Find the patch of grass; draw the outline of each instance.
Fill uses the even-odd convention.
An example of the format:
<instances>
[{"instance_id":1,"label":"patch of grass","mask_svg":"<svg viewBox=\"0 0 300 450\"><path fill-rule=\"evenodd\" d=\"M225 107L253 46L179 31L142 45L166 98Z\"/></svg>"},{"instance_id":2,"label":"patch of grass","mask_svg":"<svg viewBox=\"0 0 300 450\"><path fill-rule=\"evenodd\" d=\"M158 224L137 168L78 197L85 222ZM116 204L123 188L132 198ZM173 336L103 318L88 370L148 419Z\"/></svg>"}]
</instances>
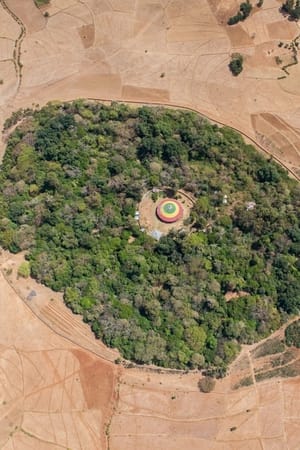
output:
<instances>
[{"instance_id":1,"label":"patch of grass","mask_svg":"<svg viewBox=\"0 0 300 450\"><path fill-rule=\"evenodd\" d=\"M239 382L234 385L233 389L236 390L242 387L244 387L249 386L253 384L253 381L252 376L249 376L242 378Z\"/></svg>"},{"instance_id":2,"label":"patch of grass","mask_svg":"<svg viewBox=\"0 0 300 450\"><path fill-rule=\"evenodd\" d=\"M285 331L285 336L286 344L289 346L294 346L298 348L300 348L300 320L297 320L288 326Z\"/></svg>"},{"instance_id":3,"label":"patch of grass","mask_svg":"<svg viewBox=\"0 0 300 450\"><path fill-rule=\"evenodd\" d=\"M245 377L243 378L237 383L233 386L233 389L238 389L242 387L251 386L252 383L253 385L253 380L251 376L251 374L249 377Z\"/></svg>"},{"instance_id":4,"label":"patch of grass","mask_svg":"<svg viewBox=\"0 0 300 450\"><path fill-rule=\"evenodd\" d=\"M273 359L271 362L272 367L276 367L285 365L292 361L295 357L295 352L292 350L288 350L281 355Z\"/></svg>"},{"instance_id":5,"label":"patch of grass","mask_svg":"<svg viewBox=\"0 0 300 450\"><path fill-rule=\"evenodd\" d=\"M300 375L300 360L298 360L293 363L289 365L265 372L257 374L255 377L257 382L263 381L263 380L275 377L295 377L299 375Z\"/></svg>"},{"instance_id":6,"label":"patch of grass","mask_svg":"<svg viewBox=\"0 0 300 450\"><path fill-rule=\"evenodd\" d=\"M258 358L283 352L285 349L285 345L283 341L277 338L273 339L269 339L262 344L257 347L252 353L252 354L254 358Z\"/></svg>"},{"instance_id":7,"label":"patch of grass","mask_svg":"<svg viewBox=\"0 0 300 450\"><path fill-rule=\"evenodd\" d=\"M35 5L39 8L43 7L44 6L49 4L50 2L50 0L34 0Z\"/></svg>"}]
</instances>

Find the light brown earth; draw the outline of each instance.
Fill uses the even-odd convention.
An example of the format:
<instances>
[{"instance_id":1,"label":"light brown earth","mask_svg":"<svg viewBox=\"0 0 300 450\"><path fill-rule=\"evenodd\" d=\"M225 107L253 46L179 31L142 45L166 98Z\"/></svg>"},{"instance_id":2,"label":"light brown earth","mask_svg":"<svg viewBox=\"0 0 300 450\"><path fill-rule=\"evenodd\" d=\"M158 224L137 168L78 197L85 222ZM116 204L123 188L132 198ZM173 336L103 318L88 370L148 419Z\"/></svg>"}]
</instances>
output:
<instances>
[{"instance_id":1,"label":"light brown earth","mask_svg":"<svg viewBox=\"0 0 300 450\"><path fill-rule=\"evenodd\" d=\"M225 25L229 16L236 12L239 2L232 0L53 0L46 9L51 16L47 19L34 6L32 0L0 0L0 80L0 126L15 109L56 99L67 100L79 97L163 104L192 108L216 121L236 128L270 152L296 175L300 176L300 104L299 64L289 69L290 75L279 80L284 74L274 60L277 55L290 59L290 53L277 47L280 40L287 44L300 33L298 24L290 22L278 12L281 1L265 0L262 9L256 9L245 22L231 28ZM86 326L63 306L60 296L30 280L16 280L15 274L19 259L3 253L0 278L0 448L7 450L56 450L60 449L85 450L178 450L183 448L201 450L300 450L300 428L299 377L288 379L274 378L237 389L232 389L244 377L254 378L263 363L269 371L270 361L257 361L246 346L232 367L229 376L218 382L212 394L200 394L197 385L199 374L162 374L134 369L125 369L111 363L118 355L95 340ZM245 57L245 69L239 77L233 78L227 68L232 52L241 52ZM26 300L33 288L38 296Z\"/></svg>"}]
</instances>

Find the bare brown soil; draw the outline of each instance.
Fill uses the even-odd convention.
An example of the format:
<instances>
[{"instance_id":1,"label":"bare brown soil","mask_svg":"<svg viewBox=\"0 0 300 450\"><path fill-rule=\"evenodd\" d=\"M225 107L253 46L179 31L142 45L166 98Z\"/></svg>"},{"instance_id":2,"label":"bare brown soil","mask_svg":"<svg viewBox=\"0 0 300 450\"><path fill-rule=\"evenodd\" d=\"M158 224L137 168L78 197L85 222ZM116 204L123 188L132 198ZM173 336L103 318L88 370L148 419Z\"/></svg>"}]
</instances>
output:
<instances>
[{"instance_id":1,"label":"bare brown soil","mask_svg":"<svg viewBox=\"0 0 300 450\"><path fill-rule=\"evenodd\" d=\"M0 0L0 79L0 125L16 109L59 99L89 98L163 104L191 108L218 122L239 130L277 158L300 178L300 106L299 65L289 68L290 75L283 79L284 72L274 63L276 55L290 58L289 52L278 47L279 40L287 44L300 33L299 24L287 20L279 12L280 1L266 0L260 11L256 8L246 21L232 28L226 25L228 17L236 13L240 1L234 0L84 0L51 0L51 4L41 11L35 8L32 0ZM16 279L16 270L21 258L3 253L0 277L0 447L6 450L56 450L60 449L85 450L175 450L183 448L201 450L298 450L300 446L300 411L299 396L300 378L269 378L257 384L256 377L261 371L271 371L276 355L256 360L250 351L255 347L246 347L232 366L229 376L218 382L213 393L201 394L197 386L199 374L163 374L119 367L111 363L119 354L94 339L89 329L66 309L59 294L55 294L31 280ZM245 69L239 77L233 78L228 69L231 53L238 51L245 56ZM245 378L253 382L248 387L233 388ZM27 297L33 289L37 296ZM47 19L42 15L46 11L50 14ZM6 146L2 141L1 154ZM298 353L292 357L297 362Z\"/></svg>"},{"instance_id":2,"label":"bare brown soil","mask_svg":"<svg viewBox=\"0 0 300 450\"><path fill-rule=\"evenodd\" d=\"M117 394L118 367L106 360L78 345L72 339L73 330L69 334L71 339L66 339L50 329L56 327L56 323L45 325L22 299L21 293L26 282L28 288L27 295L36 286L32 284L32 280L24 280L14 281L19 259L9 259L9 255L1 254L0 293L1 316L0 321L1 334L0 341L0 445L2 449L59 449L63 448L101 450L107 448L107 437L105 432L110 420ZM58 294L49 295L49 291L41 285L36 291L37 299L42 302L58 302ZM7 281L3 274L13 268L11 276L12 287ZM68 326L68 316L61 315L60 320ZM101 354L103 346L98 342ZM74 328L79 327L73 319Z\"/></svg>"},{"instance_id":3,"label":"bare brown soil","mask_svg":"<svg viewBox=\"0 0 300 450\"><path fill-rule=\"evenodd\" d=\"M230 291L226 293L225 296L226 301L230 301L234 299L237 299L241 297L249 295L249 293L245 291L234 292Z\"/></svg>"}]
</instances>

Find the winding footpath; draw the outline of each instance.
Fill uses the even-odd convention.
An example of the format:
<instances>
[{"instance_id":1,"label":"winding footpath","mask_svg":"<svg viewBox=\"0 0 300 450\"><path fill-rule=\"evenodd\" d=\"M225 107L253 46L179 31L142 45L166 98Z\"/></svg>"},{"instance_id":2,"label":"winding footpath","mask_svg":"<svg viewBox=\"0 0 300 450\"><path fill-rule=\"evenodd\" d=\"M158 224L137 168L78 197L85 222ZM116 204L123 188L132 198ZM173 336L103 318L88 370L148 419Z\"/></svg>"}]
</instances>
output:
<instances>
[{"instance_id":1,"label":"winding footpath","mask_svg":"<svg viewBox=\"0 0 300 450\"><path fill-rule=\"evenodd\" d=\"M13 60L15 68L17 79L17 93L21 87L22 79L22 68L23 66L21 62L21 49L22 43L26 35L26 28L24 24L19 17L15 15L13 11L9 8L5 0L0 0L0 3L3 8L12 18L20 27L20 33L17 39L16 38L13 54Z\"/></svg>"}]
</instances>

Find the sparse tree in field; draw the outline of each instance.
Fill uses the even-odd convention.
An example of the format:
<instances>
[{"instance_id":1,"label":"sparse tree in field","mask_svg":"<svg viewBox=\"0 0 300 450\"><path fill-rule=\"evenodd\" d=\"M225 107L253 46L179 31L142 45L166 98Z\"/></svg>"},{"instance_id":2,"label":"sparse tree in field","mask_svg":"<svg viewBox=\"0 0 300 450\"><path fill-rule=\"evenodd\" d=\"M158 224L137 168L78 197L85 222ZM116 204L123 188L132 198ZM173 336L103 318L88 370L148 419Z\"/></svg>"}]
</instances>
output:
<instances>
[{"instance_id":1,"label":"sparse tree in field","mask_svg":"<svg viewBox=\"0 0 300 450\"><path fill-rule=\"evenodd\" d=\"M207 393L211 392L214 388L216 383L215 379L209 376L205 376L205 377L200 379L198 383L198 386L201 392L206 393Z\"/></svg>"},{"instance_id":2,"label":"sparse tree in field","mask_svg":"<svg viewBox=\"0 0 300 450\"><path fill-rule=\"evenodd\" d=\"M229 65L230 70L234 76L237 76L242 72L243 68L243 56L240 54L233 54L230 62Z\"/></svg>"},{"instance_id":3,"label":"sparse tree in field","mask_svg":"<svg viewBox=\"0 0 300 450\"><path fill-rule=\"evenodd\" d=\"M18 276L25 278L28 278L30 275L30 267L29 262L25 261L21 263L18 269Z\"/></svg>"},{"instance_id":4,"label":"sparse tree in field","mask_svg":"<svg viewBox=\"0 0 300 450\"><path fill-rule=\"evenodd\" d=\"M289 15L292 19L297 20L300 18L300 0L286 0L282 5L282 11L289 14Z\"/></svg>"},{"instance_id":5,"label":"sparse tree in field","mask_svg":"<svg viewBox=\"0 0 300 450\"><path fill-rule=\"evenodd\" d=\"M245 1L247 2L242 2L240 5L240 7L238 12L236 15L229 18L227 24L229 25L233 25L241 21L243 21L250 15L252 8L252 6L249 0Z\"/></svg>"}]
</instances>

